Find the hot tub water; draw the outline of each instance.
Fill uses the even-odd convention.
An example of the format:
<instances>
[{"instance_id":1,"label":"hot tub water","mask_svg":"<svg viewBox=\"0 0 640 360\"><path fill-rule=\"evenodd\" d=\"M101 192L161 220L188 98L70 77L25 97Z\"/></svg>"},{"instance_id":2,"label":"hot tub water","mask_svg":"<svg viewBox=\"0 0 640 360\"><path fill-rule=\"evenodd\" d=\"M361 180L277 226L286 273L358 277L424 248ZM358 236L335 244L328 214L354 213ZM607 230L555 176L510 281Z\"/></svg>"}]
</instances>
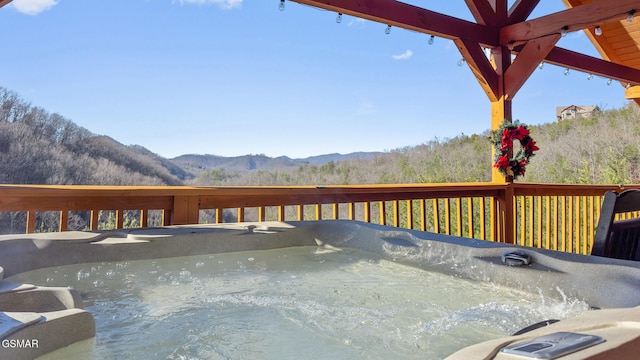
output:
<instances>
[{"instance_id":1,"label":"hot tub water","mask_svg":"<svg viewBox=\"0 0 640 360\"><path fill-rule=\"evenodd\" d=\"M550 318L560 319L575 315L588 309L587 304L574 300L555 301L533 294L464 279L399 264L359 250L321 251L314 247L298 247L273 250L241 252L154 260L83 264L37 270L15 276L10 280L49 286L70 286L82 292L97 323L96 342L80 343L47 355L41 359L159 359L305 359L316 358L339 359L441 359L463 347L493 338L505 336L529 325Z\"/></svg>"}]
</instances>

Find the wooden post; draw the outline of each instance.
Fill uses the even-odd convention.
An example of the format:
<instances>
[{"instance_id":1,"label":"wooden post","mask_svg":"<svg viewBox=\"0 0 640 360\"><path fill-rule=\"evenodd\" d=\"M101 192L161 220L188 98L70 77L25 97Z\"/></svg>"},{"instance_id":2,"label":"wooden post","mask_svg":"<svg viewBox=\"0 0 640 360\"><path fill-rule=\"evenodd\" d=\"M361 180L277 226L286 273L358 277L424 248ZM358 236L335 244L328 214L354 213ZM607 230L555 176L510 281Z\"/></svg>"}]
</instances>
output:
<instances>
[{"instance_id":1,"label":"wooden post","mask_svg":"<svg viewBox=\"0 0 640 360\"><path fill-rule=\"evenodd\" d=\"M198 224L199 220L199 196L175 196L174 201L173 208L171 212L171 225Z\"/></svg>"},{"instance_id":2,"label":"wooden post","mask_svg":"<svg viewBox=\"0 0 640 360\"><path fill-rule=\"evenodd\" d=\"M498 210L498 230L501 234L500 239L503 242L511 244L515 244L514 201L514 191L512 183L508 183L505 188L504 195L503 197L497 199L499 203Z\"/></svg>"},{"instance_id":3,"label":"wooden post","mask_svg":"<svg viewBox=\"0 0 640 360\"><path fill-rule=\"evenodd\" d=\"M492 49L492 63L495 69L498 80L498 86L497 99L491 102L491 127L492 131L497 130L505 120L512 121L512 97L516 94L512 94L510 99L505 92L505 75L511 63L511 52L504 46ZM513 195L512 178L506 177L493 166L493 162L495 158L495 151L493 148L491 154L492 178L492 182L505 184L507 185L504 193L504 197L498 200L499 203L497 216L501 223L497 228L501 233L500 237L503 242L513 244L515 240L514 235Z\"/></svg>"}]
</instances>

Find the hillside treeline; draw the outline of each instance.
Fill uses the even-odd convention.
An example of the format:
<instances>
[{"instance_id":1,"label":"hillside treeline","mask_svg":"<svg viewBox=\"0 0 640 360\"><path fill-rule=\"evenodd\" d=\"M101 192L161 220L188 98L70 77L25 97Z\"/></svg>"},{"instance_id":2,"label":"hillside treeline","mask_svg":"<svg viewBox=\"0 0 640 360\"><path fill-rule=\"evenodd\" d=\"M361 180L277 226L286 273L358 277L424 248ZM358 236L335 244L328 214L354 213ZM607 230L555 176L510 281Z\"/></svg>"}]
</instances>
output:
<instances>
[{"instance_id":1,"label":"hillside treeline","mask_svg":"<svg viewBox=\"0 0 640 360\"><path fill-rule=\"evenodd\" d=\"M323 165L305 165L295 168L270 171L243 172L218 169L200 174L192 183L199 185L299 185L326 184L405 183L463 182L490 181L492 161L490 157L491 145L488 140L489 132L481 135L461 135L451 139L442 140L436 139L421 145L394 150L369 160L355 160L327 163ZM591 117L569 120L537 126L530 126L531 134L540 148L532 158L525 175L520 181L545 183L600 184L619 184L640 183L640 110L633 104L620 109L605 111Z\"/></svg>"},{"instance_id":2,"label":"hillside treeline","mask_svg":"<svg viewBox=\"0 0 640 360\"><path fill-rule=\"evenodd\" d=\"M182 183L181 178L187 177L184 171L167 160L150 154L143 149L133 146L125 146L108 137L96 135L59 115L50 113L44 109L33 106L21 99L16 93L0 87L0 183L27 184L91 184L114 185L176 185Z\"/></svg>"}]
</instances>

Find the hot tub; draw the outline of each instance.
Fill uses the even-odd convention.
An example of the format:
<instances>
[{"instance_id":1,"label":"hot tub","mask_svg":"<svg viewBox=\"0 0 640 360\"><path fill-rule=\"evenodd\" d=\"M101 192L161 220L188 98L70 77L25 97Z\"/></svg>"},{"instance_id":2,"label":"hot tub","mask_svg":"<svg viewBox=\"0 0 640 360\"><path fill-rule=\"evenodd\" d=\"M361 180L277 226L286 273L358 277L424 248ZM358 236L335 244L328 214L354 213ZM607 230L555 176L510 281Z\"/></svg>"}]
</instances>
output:
<instances>
[{"instance_id":1,"label":"hot tub","mask_svg":"<svg viewBox=\"0 0 640 360\"><path fill-rule=\"evenodd\" d=\"M565 304L575 301L583 302L588 307L606 310L587 311L571 320L566 320L514 337L497 336L468 349L462 349L452 355L451 359L491 358L496 355L507 359L509 355L498 353L499 349L511 343L559 329L572 331L605 328L606 342L583 351L608 351L610 345L620 348L619 343L637 346L633 331L640 303L640 266L634 262L562 253L381 226L345 220L334 221L206 225L96 232L78 232L0 236L0 262L5 280L0 283L0 309L4 317L1 321L4 342L0 349L0 355L16 358L32 358L78 342L92 347L91 339L95 336L95 322L90 313L83 309L86 301L78 291L60 286L48 287L46 283L24 284L10 280L30 270L73 264L116 262L299 247L309 247L317 253L337 252L343 249L355 249L387 261L449 275L462 279L521 292L542 302L556 301ZM531 261L521 266L504 265L505 254L515 254ZM627 320L623 338L614 334L616 316ZM416 348L415 353L420 355L423 350ZM427 286L416 282L416 288Z\"/></svg>"}]
</instances>

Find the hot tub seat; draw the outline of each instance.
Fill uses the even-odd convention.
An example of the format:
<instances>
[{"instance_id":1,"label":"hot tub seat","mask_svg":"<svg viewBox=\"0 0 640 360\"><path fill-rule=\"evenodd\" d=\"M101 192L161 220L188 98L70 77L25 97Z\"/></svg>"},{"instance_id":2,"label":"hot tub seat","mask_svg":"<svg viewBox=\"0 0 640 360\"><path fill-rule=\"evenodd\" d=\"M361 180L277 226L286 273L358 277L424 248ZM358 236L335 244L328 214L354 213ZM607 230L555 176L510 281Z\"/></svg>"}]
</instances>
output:
<instances>
[{"instance_id":1,"label":"hot tub seat","mask_svg":"<svg viewBox=\"0 0 640 360\"><path fill-rule=\"evenodd\" d=\"M564 331L600 336L606 340L604 342L561 357L562 360L600 360L611 359L630 360L637 359L640 352L640 307L625 309L610 309L589 311L577 316L526 333L521 335L495 339L465 348L449 356L444 360L524 360L524 357L502 353L500 349L508 345L518 342L557 332Z\"/></svg>"},{"instance_id":2,"label":"hot tub seat","mask_svg":"<svg viewBox=\"0 0 640 360\"><path fill-rule=\"evenodd\" d=\"M95 321L92 315L84 310L74 308L48 312L35 313L19 312L1 312L0 316L12 318L16 321L35 320L25 326L19 327L0 339L0 358L4 359L21 360L34 359L45 354L81 341L95 337Z\"/></svg>"}]
</instances>

